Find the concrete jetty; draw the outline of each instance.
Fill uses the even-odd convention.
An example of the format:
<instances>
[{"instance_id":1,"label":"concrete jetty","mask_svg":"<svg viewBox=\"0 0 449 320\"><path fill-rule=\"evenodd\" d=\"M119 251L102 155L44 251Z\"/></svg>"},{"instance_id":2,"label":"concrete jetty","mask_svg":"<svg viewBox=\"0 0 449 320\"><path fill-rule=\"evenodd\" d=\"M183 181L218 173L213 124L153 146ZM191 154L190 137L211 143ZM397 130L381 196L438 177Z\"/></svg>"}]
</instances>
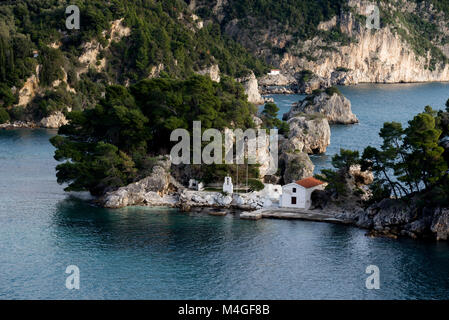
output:
<instances>
[{"instance_id":1,"label":"concrete jetty","mask_svg":"<svg viewBox=\"0 0 449 320\"><path fill-rule=\"evenodd\" d=\"M274 219L298 220L302 220L322 222L345 224L349 224L352 222L337 218L333 215L323 212L319 210L307 210L303 209L287 208L272 207L253 211L247 211L240 214L240 219L251 220L258 220L263 218Z\"/></svg>"}]
</instances>

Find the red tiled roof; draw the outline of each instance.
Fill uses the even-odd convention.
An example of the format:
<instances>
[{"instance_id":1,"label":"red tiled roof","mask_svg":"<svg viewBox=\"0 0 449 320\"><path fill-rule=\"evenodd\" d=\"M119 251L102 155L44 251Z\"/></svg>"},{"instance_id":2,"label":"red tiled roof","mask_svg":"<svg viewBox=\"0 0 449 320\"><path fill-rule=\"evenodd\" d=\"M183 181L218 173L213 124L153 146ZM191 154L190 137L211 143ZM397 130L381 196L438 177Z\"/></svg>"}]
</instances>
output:
<instances>
[{"instance_id":1,"label":"red tiled roof","mask_svg":"<svg viewBox=\"0 0 449 320\"><path fill-rule=\"evenodd\" d=\"M300 180L296 181L296 184L300 185L307 189L310 188L316 187L317 186L326 183L319 180L312 177L311 177Z\"/></svg>"}]
</instances>

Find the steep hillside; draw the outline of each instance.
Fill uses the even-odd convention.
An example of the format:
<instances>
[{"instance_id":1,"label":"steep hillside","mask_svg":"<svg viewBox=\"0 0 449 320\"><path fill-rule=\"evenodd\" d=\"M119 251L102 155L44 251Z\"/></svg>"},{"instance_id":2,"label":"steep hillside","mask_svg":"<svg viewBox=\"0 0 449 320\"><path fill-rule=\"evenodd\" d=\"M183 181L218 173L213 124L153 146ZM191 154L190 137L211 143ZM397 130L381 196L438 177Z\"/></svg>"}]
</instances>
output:
<instances>
[{"instance_id":1,"label":"steep hillside","mask_svg":"<svg viewBox=\"0 0 449 320\"><path fill-rule=\"evenodd\" d=\"M331 1L308 1L304 0L272 1L259 0L253 1L238 0L196 1L191 0L188 5L205 19L209 18L220 23L222 30L244 45L268 63L281 68L284 73L298 77L300 71L309 70L336 83L382 82L449 81L449 68L447 64L449 53L449 31L448 26L449 0L383 0L368 2L351 0ZM366 26L367 9L370 3L377 4L380 10L380 29L369 30Z\"/></svg>"},{"instance_id":2,"label":"steep hillside","mask_svg":"<svg viewBox=\"0 0 449 320\"><path fill-rule=\"evenodd\" d=\"M111 0L78 0L74 1L48 0L9 0L0 2L0 108L6 108L12 120L36 120L56 113L93 107L104 94L106 86L113 84L129 85L145 78L163 77L185 79L194 73L209 74L218 81L220 74L238 78L253 73L260 76L268 67L229 37L221 34L220 25L213 23L204 23L188 9L185 2L178 0ZM80 30L69 30L65 27L66 7L75 4L80 7Z\"/></svg>"}]
</instances>

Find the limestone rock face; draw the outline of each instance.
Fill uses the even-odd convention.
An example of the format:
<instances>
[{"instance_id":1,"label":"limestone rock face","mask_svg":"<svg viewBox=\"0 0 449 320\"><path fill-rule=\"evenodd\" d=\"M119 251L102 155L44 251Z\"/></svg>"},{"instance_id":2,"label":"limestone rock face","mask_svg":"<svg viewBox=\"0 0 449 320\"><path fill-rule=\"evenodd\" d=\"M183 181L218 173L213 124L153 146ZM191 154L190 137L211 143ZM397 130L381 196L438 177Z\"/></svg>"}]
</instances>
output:
<instances>
[{"instance_id":1,"label":"limestone rock face","mask_svg":"<svg viewBox=\"0 0 449 320\"><path fill-rule=\"evenodd\" d=\"M449 234L449 209L442 209L440 215L437 216L433 219L431 227L431 231L435 233L436 235L436 239L439 240L448 240Z\"/></svg>"},{"instance_id":2,"label":"limestone rock face","mask_svg":"<svg viewBox=\"0 0 449 320\"><path fill-rule=\"evenodd\" d=\"M156 66L153 66L151 69L150 73L148 77L150 79L154 78L159 77L161 72L165 69L165 66L161 63Z\"/></svg>"},{"instance_id":3,"label":"limestone rock face","mask_svg":"<svg viewBox=\"0 0 449 320\"><path fill-rule=\"evenodd\" d=\"M123 37L127 37L131 35L131 29L123 24L124 18L122 18L111 22L110 37L111 41L115 41L116 42L120 41Z\"/></svg>"},{"instance_id":4,"label":"limestone rock face","mask_svg":"<svg viewBox=\"0 0 449 320\"><path fill-rule=\"evenodd\" d=\"M207 68L201 70L197 72L197 73L201 75L205 75L210 77L212 81L216 82L220 82L220 71L219 66L215 64Z\"/></svg>"},{"instance_id":5,"label":"limestone rock face","mask_svg":"<svg viewBox=\"0 0 449 320\"><path fill-rule=\"evenodd\" d=\"M325 91L315 95L315 94L310 95L303 100L293 105L289 113L283 116L289 118L296 116L295 115L304 113L309 115L319 113L325 116L330 124L351 124L358 123L358 119L352 112L350 101L342 95L337 93L330 95Z\"/></svg>"},{"instance_id":6,"label":"limestone rock face","mask_svg":"<svg viewBox=\"0 0 449 320\"><path fill-rule=\"evenodd\" d=\"M264 104L264 100L262 96L260 95L258 81L253 72L251 72L248 76L241 78L235 79L242 84L248 97L248 102L252 103L257 105Z\"/></svg>"},{"instance_id":7,"label":"limestone rock face","mask_svg":"<svg viewBox=\"0 0 449 320\"><path fill-rule=\"evenodd\" d=\"M288 139L294 149L292 151L298 150L310 154L317 154L324 153L330 144L331 131L327 119L323 117L317 117L314 119L304 116L292 117L288 122L290 129Z\"/></svg>"},{"instance_id":8,"label":"limestone rock face","mask_svg":"<svg viewBox=\"0 0 449 320\"><path fill-rule=\"evenodd\" d=\"M449 81L449 64L437 62L434 66L430 67L432 58L429 51L424 55L417 55L412 44L404 39L398 29L402 29L408 35L414 33L397 18L395 26L382 23L381 28L377 30L371 30L366 27L366 20L360 17L367 14L369 1L347 0L350 10L344 10L339 14L326 21L322 21L317 28L326 32L331 32L333 28L338 28L341 32L349 37L353 41L342 43L337 43L329 40L324 37L318 36L305 40L292 37L293 32L285 32L285 27L277 24L275 20L267 21L262 27L256 18L253 24L249 18L250 28L240 23L238 18L225 20L227 1L217 1L217 9L213 10L219 22L223 23L225 32L237 40L255 54L261 56L272 65L282 70L284 74L294 74L303 70L309 70L321 77L331 79L333 72L344 69L349 77L343 76L342 81L353 84L365 82L383 82L388 83L438 81ZM427 2L419 2L408 0L378 3L383 11L412 14L418 17L423 17L427 21L436 22L438 32L442 32L442 37L446 37L449 33L446 19L443 13ZM435 37L432 43L439 48L447 56L449 52L449 44L443 44L440 37ZM283 54L275 53L269 48L286 49Z\"/></svg>"},{"instance_id":9,"label":"limestone rock face","mask_svg":"<svg viewBox=\"0 0 449 320\"><path fill-rule=\"evenodd\" d=\"M40 121L40 125L45 128L57 129L64 125L68 123L68 121L63 113L59 111L57 111L49 116L44 118Z\"/></svg>"},{"instance_id":10,"label":"limestone rock face","mask_svg":"<svg viewBox=\"0 0 449 320\"><path fill-rule=\"evenodd\" d=\"M429 238L437 240L448 240L449 236L449 209L445 208L420 208L416 206L415 199L410 204L394 199L385 199L377 203L372 205L365 210L361 210L353 217L356 225L365 228L370 229L371 234L394 237L402 236L406 236L414 238Z\"/></svg>"},{"instance_id":11,"label":"limestone rock face","mask_svg":"<svg viewBox=\"0 0 449 320\"><path fill-rule=\"evenodd\" d=\"M23 87L19 90L19 101L17 105L20 106L25 106L34 98L36 94L39 89L39 79L40 65L38 65L35 70L35 74L31 75L25 82Z\"/></svg>"},{"instance_id":12,"label":"limestone rock face","mask_svg":"<svg viewBox=\"0 0 449 320\"><path fill-rule=\"evenodd\" d=\"M283 175L284 183L287 184L292 182L298 180L312 176L314 171L314 166L312 162L307 154L303 152L296 152L292 153L283 153L280 158L280 167L284 169Z\"/></svg>"},{"instance_id":13,"label":"limestone rock face","mask_svg":"<svg viewBox=\"0 0 449 320\"><path fill-rule=\"evenodd\" d=\"M412 221L414 217L414 213L405 206L400 203L387 199L381 202L380 202L377 208L373 208L374 210L378 209L377 214L373 218L373 228L376 230L381 230L387 228L392 228L397 225L401 225L406 224Z\"/></svg>"},{"instance_id":14,"label":"limestone rock face","mask_svg":"<svg viewBox=\"0 0 449 320\"><path fill-rule=\"evenodd\" d=\"M151 175L139 181L124 187L122 187L115 191L107 193L102 200L104 207L109 208L119 208L127 206L145 204L154 206L159 205L176 206L178 198L172 191L182 188L171 176L169 171L171 164L170 160L166 159L163 156L153 167Z\"/></svg>"},{"instance_id":15,"label":"limestone rock face","mask_svg":"<svg viewBox=\"0 0 449 320\"><path fill-rule=\"evenodd\" d=\"M298 74L299 79L298 80L298 92L305 94L312 94L313 91L319 89L327 88L327 87L331 86L331 84L330 80L323 77L321 77L315 74L313 74L310 78L305 81L300 74L299 76Z\"/></svg>"},{"instance_id":16,"label":"limestone rock face","mask_svg":"<svg viewBox=\"0 0 449 320\"><path fill-rule=\"evenodd\" d=\"M131 33L131 29L123 24L124 18L111 21L111 25L109 30L104 30L101 34L109 40L104 48L97 40L90 41L83 44L83 51L82 55L78 58L79 62L84 66L77 71L78 78L82 74L88 72L89 68L94 68L99 72L105 69L107 62L105 57L99 60L97 59L101 51L109 49L112 42L116 42L120 41L124 37L128 37Z\"/></svg>"},{"instance_id":17,"label":"limestone rock face","mask_svg":"<svg viewBox=\"0 0 449 320\"><path fill-rule=\"evenodd\" d=\"M268 74L258 79L258 81L260 86L288 86L292 84L296 83L296 79L290 75L284 75L280 73L281 74L277 74L273 75Z\"/></svg>"},{"instance_id":18,"label":"limestone rock face","mask_svg":"<svg viewBox=\"0 0 449 320\"><path fill-rule=\"evenodd\" d=\"M352 166L351 166L348 173L351 179L352 185L358 187L372 184L374 180L374 176L372 172L370 171L362 171L360 165L354 165Z\"/></svg>"}]
</instances>

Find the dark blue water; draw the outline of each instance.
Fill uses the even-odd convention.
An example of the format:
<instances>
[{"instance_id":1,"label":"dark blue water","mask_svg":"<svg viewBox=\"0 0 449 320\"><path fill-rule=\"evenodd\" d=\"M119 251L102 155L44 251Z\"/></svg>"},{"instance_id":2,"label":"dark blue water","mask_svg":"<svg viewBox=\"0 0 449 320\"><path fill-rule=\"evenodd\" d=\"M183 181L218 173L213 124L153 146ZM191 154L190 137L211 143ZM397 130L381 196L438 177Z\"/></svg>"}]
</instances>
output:
<instances>
[{"instance_id":1,"label":"dark blue water","mask_svg":"<svg viewBox=\"0 0 449 320\"><path fill-rule=\"evenodd\" d=\"M108 210L92 207L78 197L86 197L81 194L67 195L56 182L52 147L47 140L54 132L42 130L0 131L0 299L347 299L449 299L449 245L445 243L421 242L407 239L395 240L366 237L364 230L331 224L295 221L261 220L256 222L240 220L232 216L214 217L201 214L187 214L167 209L130 208L121 210ZM406 106L396 104L396 112L390 116L381 114L389 111L394 103L385 99L390 95L397 98L398 93L375 86L365 91L374 105L370 108L362 102L363 87L345 88L347 96L359 97L359 107L353 106L363 124L344 128L350 132L362 127L365 119L372 117L396 118L398 110L406 110L413 99L409 97L414 91L405 86L397 90L406 90L401 100ZM80 290L71 291L65 288L66 267L70 265L76 265L80 268L81 284ZM381 290L367 290L365 268L373 264L380 268ZM436 95L445 96L446 85L429 85L429 100L444 101L443 96L436 100ZM366 141L377 134L365 133L365 140L355 135L346 144L356 145L355 140ZM423 86L414 86L421 93L414 98L423 100ZM404 118L411 117L415 111L402 112ZM416 111L420 111L425 104L418 101Z\"/></svg>"},{"instance_id":2,"label":"dark blue water","mask_svg":"<svg viewBox=\"0 0 449 320\"><path fill-rule=\"evenodd\" d=\"M316 172L323 168L329 168L331 159L334 154L339 153L340 148L363 151L366 146L371 145L377 147L382 143L378 134L384 122L393 121L399 122L406 126L408 121L416 114L423 111L425 106L429 105L436 110L444 109L446 102L449 98L449 83L430 83L426 84L363 84L347 87L339 87L340 91L351 101L353 113L358 117L360 123L353 125L331 125L331 144L325 154L310 157L316 166ZM279 116L288 111L292 103L304 99L304 95L272 95L280 109Z\"/></svg>"}]
</instances>

